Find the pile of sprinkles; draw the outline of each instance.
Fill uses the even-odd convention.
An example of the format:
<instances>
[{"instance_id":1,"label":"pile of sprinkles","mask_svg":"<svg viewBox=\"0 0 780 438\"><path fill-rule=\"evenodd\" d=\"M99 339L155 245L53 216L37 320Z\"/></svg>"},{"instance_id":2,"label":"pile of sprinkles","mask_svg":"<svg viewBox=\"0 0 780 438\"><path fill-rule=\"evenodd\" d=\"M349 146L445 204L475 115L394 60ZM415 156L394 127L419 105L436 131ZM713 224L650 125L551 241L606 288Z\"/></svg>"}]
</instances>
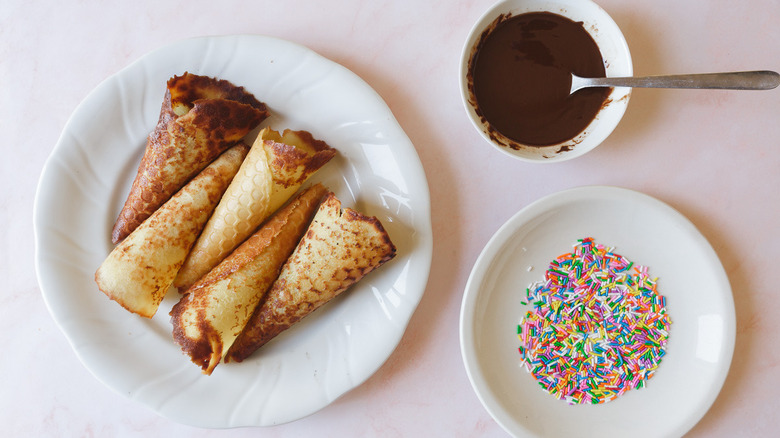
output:
<instances>
[{"instance_id":1,"label":"pile of sprinkles","mask_svg":"<svg viewBox=\"0 0 780 438\"><path fill-rule=\"evenodd\" d=\"M579 239L572 252L560 256L551 262L543 280L526 288L527 303L534 307L521 320L517 328L523 365L546 391L570 404L601 404L612 400L633 388L642 388L653 375L664 355L671 321L667 313L665 298L656 292L656 279L649 278L646 267L637 265L590 238Z\"/></svg>"}]
</instances>

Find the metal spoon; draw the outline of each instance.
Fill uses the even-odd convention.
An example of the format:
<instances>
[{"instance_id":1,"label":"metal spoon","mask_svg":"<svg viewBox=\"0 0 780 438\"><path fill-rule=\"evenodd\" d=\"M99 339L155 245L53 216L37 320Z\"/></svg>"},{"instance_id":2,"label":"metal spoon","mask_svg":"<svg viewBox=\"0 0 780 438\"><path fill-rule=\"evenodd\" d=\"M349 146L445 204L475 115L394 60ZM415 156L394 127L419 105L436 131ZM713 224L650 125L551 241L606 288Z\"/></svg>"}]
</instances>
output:
<instances>
[{"instance_id":1,"label":"metal spoon","mask_svg":"<svg viewBox=\"0 0 780 438\"><path fill-rule=\"evenodd\" d=\"M589 78L583 78L572 74L572 82L570 93L586 87L613 87L658 88L712 89L759 90L768 90L777 87L780 83L780 74L773 71L747 71L743 72L712 73L702 74L673 75L661 76Z\"/></svg>"}]
</instances>

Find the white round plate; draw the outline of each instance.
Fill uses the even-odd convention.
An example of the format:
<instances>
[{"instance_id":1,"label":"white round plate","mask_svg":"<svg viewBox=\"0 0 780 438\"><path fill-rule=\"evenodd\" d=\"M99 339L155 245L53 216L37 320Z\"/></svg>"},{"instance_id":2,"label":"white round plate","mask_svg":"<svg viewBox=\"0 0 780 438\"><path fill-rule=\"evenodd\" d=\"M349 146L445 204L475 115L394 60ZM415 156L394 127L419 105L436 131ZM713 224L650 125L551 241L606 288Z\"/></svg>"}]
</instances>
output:
<instances>
[{"instance_id":1,"label":"white round plate","mask_svg":"<svg viewBox=\"0 0 780 438\"><path fill-rule=\"evenodd\" d=\"M292 421L317 411L370 377L394 351L425 289L433 252L428 185L417 153L385 103L373 89L349 70L297 44L264 36L222 36L186 40L152 52L100 84L76 109L42 172L35 201L36 264L39 283L48 308L84 365L99 379L114 390L175 421L196 426L216 428L269 425ZM149 134L157 122L167 80L186 71L225 79L245 88L268 106L272 114L262 125L278 129L307 130L339 151L338 155L311 178L325 184L348 206L379 218L398 248L396 257L336 299L272 341L241 364L220 364L211 376L205 376L173 342L168 312L179 297L174 293L168 295L151 321L131 314L99 292L94 282L94 272L111 250L110 230L129 190Z\"/></svg>"},{"instance_id":2,"label":"white round plate","mask_svg":"<svg viewBox=\"0 0 780 438\"><path fill-rule=\"evenodd\" d=\"M735 337L735 317L733 300L727 276L715 252L690 221L669 206L649 196L623 188L595 186L571 189L548 196L522 209L497 231L478 258L465 288L460 319L460 337L463 360L472 385L485 408L502 427L514 436L601 436L659 437L684 435L706 413L722 387L731 361ZM531 283L542 279L550 261L572 249L577 239L591 237L637 264L647 266L651 277L658 277L658 292L667 298L667 309L672 321L665 357L645 388L631 390L609 403L598 405L570 405L545 392L521 365L516 325L532 306L521 304Z\"/></svg>"}]
</instances>

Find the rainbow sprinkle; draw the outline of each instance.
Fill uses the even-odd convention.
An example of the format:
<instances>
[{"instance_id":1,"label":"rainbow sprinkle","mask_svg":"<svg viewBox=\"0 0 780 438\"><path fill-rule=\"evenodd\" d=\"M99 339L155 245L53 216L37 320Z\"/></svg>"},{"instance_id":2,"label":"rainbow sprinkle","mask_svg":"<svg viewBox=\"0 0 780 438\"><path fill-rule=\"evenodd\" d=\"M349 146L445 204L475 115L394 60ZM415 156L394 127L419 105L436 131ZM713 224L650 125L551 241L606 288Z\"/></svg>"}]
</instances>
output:
<instances>
[{"instance_id":1,"label":"rainbow sprinkle","mask_svg":"<svg viewBox=\"0 0 780 438\"><path fill-rule=\"evenodd\" d=\"M550 263L543 281L532 284L526 289L527 303L533 307L518 324L517 335L521 342L519 350L524 366L536 379L541 387L557 398L572 404L601 404L612 400L633 388L642 388L653 375L664 355L671 321L667 313L665 298L657 293L656 280L648 276L647 267L635 265L624 257L599 244L595 244L592 238L580 239L571 253L564 254Z\"/></svg>"}]
</instances>

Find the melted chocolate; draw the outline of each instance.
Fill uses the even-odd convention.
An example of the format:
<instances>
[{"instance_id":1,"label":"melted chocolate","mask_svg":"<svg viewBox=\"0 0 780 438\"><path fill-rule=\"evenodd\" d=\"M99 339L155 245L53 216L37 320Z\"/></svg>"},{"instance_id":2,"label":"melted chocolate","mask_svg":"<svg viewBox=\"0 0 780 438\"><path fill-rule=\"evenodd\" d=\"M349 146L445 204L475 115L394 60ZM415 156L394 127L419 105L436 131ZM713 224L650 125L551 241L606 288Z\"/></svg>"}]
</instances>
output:
<instances>
[{"instance_id":1,"label":"melted chocolate","mask_svg":"<svg viewBox=\"0 0 780 438\"><path fill-rule=\"evenodd\" d=\"M610 92L611 88L587 88L570 95L571 73L586 77L605 77L605 69L601 54L596 44L581 23L549 12L532 12L511 17L502 15L483 35L471 59L469 77L472 95L476 102L477 112L491 128L511 140L530 146L545 146L558 144L573 139L587 127L604 104Z\"/></svg>"}]
</instances>

